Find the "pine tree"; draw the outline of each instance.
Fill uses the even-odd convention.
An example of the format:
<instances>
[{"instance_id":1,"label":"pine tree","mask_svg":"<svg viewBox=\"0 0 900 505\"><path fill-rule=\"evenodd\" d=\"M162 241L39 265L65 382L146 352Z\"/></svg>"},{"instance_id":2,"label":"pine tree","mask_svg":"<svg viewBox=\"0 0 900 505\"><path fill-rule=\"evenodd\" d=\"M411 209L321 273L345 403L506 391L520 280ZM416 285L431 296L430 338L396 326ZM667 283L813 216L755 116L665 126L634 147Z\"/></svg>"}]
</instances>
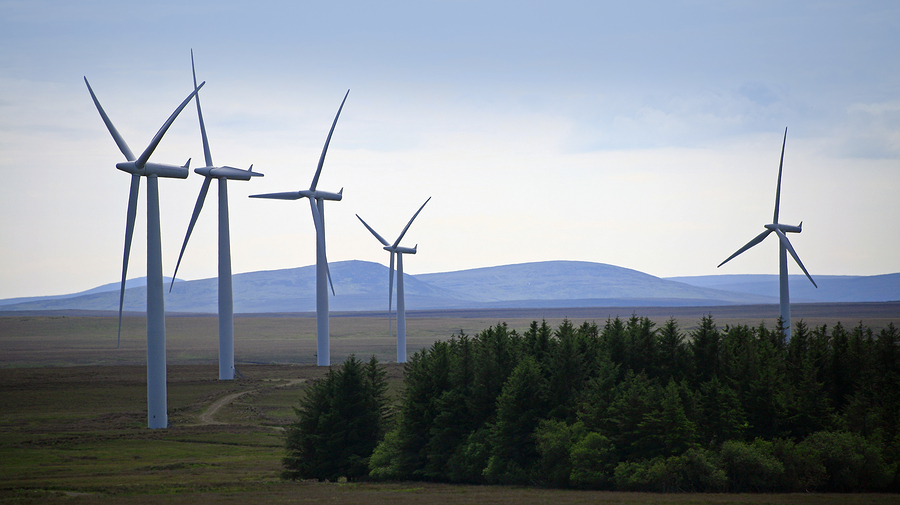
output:
<instances>
[{"instance_id":1,"label":"pine tree","mask_svg":"<svg viewBox=\"0 0 900 505\"><path fill-rule=\"evenodd\" d=\"M549 383L550 417L561 420L574 421L575 411L575 404L574 399L582 390L588 377L583 354L579 348L578 338L571 322L565 318L555 333L555 344L546 364L548 371Z\"/></svg>"},{"instance_id":2,"label":"pine tree","mask_svg":"<svg viewBox=\"0 0 900 505\"><path fill-rule=\"evenodd\" d=\"M511 374L497 400L497 412L496 421L490 425L492 454L486 473L492 479L499 482L523 482L527 480L530 468L538 458L536 442L534 437L535 431L547 413L547 386L538 364L533 358L526 356L519 363Z\"/></svg>"},{"instance_id":3,"label":"pine tree","mask_svg":"<svg viewBox=\"0 0 900 505\"><path fill-rule=\"evenodd\" d=\"M693 332L690 346L693 362L694 378L695 384L705 382L718 375L720 362L719 349L721 338L711 314L701 318L700 326Z\"/></svg>"},{"instance_id":4,"label":"pine tree","mask_svg":"<svg viewBox=\"0 0 900 505\"><path fill-rule=\"evenodd\" d=\"M690 366L687 347L684 342L684 337L679 328L676 320L672 317L665 324L657 334L658 364L657 369L658 377L666 382L670 379L680 381L690 376Z\"/></svg>"},{"instance_id":5,"label":"pine tree","mask_svg":"<svg viewBox=\"0 0 900 505\"><path fill-rule=\"evenodd\" d=\"M331 369L326 377L309 385L296 413L299 419L288 428L286 443L288 454L283 460L283 478L298 479L336 480L341 477L352 479L368 474L368 460L384 432L385 422L384 417L386 404L384 375L373 358L367 366L351 355L338 370Z\"/></svg>"}]
</instances>

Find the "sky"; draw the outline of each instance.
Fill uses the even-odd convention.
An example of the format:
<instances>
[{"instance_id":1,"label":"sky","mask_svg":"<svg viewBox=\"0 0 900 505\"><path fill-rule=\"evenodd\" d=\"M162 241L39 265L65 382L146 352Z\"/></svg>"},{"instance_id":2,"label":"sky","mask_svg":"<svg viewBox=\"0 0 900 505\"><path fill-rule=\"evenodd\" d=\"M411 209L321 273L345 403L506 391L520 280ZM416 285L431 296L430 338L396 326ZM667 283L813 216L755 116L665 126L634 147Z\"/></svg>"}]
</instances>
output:
<instances>
[{"instance_id":1,"label":"sky","mask_svg":"<svg viewBox=\"0 0 900 505\"><path fill-rule=\"evenodd\" d=\"M249 199L248 195L308 189L327 133L345 91L351 90L330 145L317 189L344 193L343 201L325 204L328 259L388 262L388 254L356 218L356 213L391 242L421 204L432 197L400 244L420 249L404 261L405 273L420 274L545 260L578 260L612 264L660 276L777 273L777 242L774 236L720 268L716 266L771 223L782 139L787 126L780 222L804 225L790 240L811 275L872 275L900 272L900 5L893 1L835 1L511 2L484 0L332 2L218 0L194 2L0 0L0 298L73 293L120 279L130 176L114 168L123 158L89 98L84 76L132 150L140 153L173 110L192 90L190 51L194 52L198 80L207 81L200 94L214 164L254 169L265 177L228 184L234 273L305 266L315 263L315 233L308 202ZM187 180L161 179L160 190L164 274L171 276L203 178L193 173ZM178 273L181 279L216 276L216 191L210 192ZM179 116L149 160L198 168L204 159L194 103ZM128 277L146 274L146 182L141 193Z\"/></svg>"}]
</instances>

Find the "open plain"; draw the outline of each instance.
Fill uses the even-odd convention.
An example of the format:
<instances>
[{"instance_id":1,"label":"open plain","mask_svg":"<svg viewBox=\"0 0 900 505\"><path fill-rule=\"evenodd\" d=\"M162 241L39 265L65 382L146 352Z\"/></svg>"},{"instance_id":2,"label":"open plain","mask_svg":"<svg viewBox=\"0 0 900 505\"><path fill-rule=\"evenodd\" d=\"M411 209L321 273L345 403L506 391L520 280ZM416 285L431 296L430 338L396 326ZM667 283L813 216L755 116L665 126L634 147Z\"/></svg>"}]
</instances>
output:
<instances>
[{"instance_id":1,"label":"open plain","mask_svg":"<svg viewBox=\"0 0 900 505\"><path fill-rule=\"evenodd\" d=\"M168 321L168 394L169 430L146 429L146 407L144 321L139 315L126 316L121 348L115 348L116 318L108 315L6 314L0 320L0 455L0 503L321 503L576 503L671 504L694 503L743 503L766 504L797 503L898 503L897 495L747 494L672 494L620 493L489 486L464 486L430 483L349 483L287 482L279 479L284 427L294 419L293 410L306 384L328 371L315 365L315 319L306 315L274 315L236 318L236 364L241 377L233 381L217 381L215 316L169 316ZM719 324L774 324L772 306L749 307L597 309L534 309L410 314L410 353L460 332L471 334L502 321L521 331L533 320L545 319L554 327L566 316L578 325L585 320L603 324L608 317L647 316L659 324L673 316L687 333L702 315L711 313ZM331 317L333 360L337 364L352 352L362 358L375 354L386 366L393 395L402 385L402 366L393 363L395 347L383 318L376 314L346 314ZM861 323L876 331L890 322L900 322L900 303L811 305L795 307L795 317L813 325L842 323L848 328Z\"/></svg>"}]
</instances>

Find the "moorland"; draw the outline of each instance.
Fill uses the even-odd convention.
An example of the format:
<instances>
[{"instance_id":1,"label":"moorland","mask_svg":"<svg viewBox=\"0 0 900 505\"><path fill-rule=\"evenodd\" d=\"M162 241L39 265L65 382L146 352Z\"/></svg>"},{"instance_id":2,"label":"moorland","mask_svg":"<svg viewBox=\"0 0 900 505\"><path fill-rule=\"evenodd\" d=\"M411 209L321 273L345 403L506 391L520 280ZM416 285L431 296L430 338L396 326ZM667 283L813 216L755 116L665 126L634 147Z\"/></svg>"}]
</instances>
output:
<instances>
[{"instance_id":1,"label":"moorland","mask_svg":"<svg viewBox=\"0 0 900 505\"><path fill-rule=\"evenodd\" d=\"M121 347L115 348L116 319L108 315L20 314L0 316L0 404L4 405L0 425L0 501L12 503L196 503L214 501L221 503L293 503L298 501L358 503L896 503L896 495L862 494L660 494L562 490L504 486L469 486L414 482L382 483L286 481L279 479L284 448L284 427L295 419L294 410L306 384L324 375L328 369L314 366L315 318L299 313L236 318L236 363L242 378L232 381L217 381L215 316L170 316L167 321L169 353L168 392L171 427L166 430L147 430L143 319L137 315L126 316ZM701 316L712 313L719 325L774 323L772 306L702 308L526 309L519 311L422 312L409 315L410 354L459 333L474 334L501 321L524 331L531 321L545 319L553 327L567 318L579 323L638 313L662 324L673 316L686 332L697 325ZM385 364L391 396L402 388L403 365L392 364L395 346L380 315L351 313L332 317L332 352L335 365L351 354L376 357ZM875 331L900 318L900 304L820 304L795 307L794 316L813 326L864 323Z\"/></svg>"}]
</instances>

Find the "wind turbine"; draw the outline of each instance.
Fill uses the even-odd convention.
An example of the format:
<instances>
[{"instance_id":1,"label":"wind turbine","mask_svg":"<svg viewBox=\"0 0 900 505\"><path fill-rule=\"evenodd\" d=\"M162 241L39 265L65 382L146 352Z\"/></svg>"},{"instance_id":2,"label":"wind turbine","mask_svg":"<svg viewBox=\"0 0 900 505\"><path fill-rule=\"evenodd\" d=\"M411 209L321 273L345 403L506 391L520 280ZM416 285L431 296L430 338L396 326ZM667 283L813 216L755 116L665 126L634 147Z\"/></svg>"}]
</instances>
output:
<instances>
[{"instance_id":1,"label":"wind turbine","mask_svg":"<svg viewBox=\"0 0 900 505\"><path fill-rule=\"evenodd\" d=\"M802 229L802 222L797 226L779 224L779 211L782 173L784 152L786 141L787 128L785 128L784 138L781 156L776 193L773 223L764 225L766 230L757 236L720 264L717 268L723 265L740 254L761 242L773 231L779 237L779 258L780 308L781 316L786 338L789 342L791 334L790 304L789 299L788 270L787 253L789 252L793 258L803 271L812 284L817 288L816 284L802 263L785 233L800 233Z\"/></svg>"},{"instance_id":2,"label":"wind turbine","mask_svg":"<svg viewBox=\"0 0 900 505\"><path fill-rule=\"evenodd\" d=\"M213 165L198 92L195 96L206 165L193 171L205 177L199 193L175 269L169 291L171 292L178 269L193 229L199 216L212 180L218 179L219 214L218 219L218 309L219 331L219 380L234 380L234 337L232 279L227 184L227 179L249 181L251 177L264 175L252 171L252 166L246 170L226 166L218 167ZM192 51L191 50L192 70L195 90L199 91L197 84Z\"/></svg>"},{"instance_id":3,"label":"wind turbine","mask_svg":"<svg viewBox=\"0 0 900 505\"><path fill-rule=\"evenodd\" d=\"M317 366L330 366L330 359L328 289L330 283L333 295L334 290L327 261L325 243L324 200L341 201L343 188L337 193L326 192L316 189L331 138L342 109L350 90L348 90L340 106L326 140L309 190L304 190L269 194L251 195L250 198L260 198L286 200L297 200L303 198L308 198L310 203L314 225L316 230L316 285L317 329Z\"/></svg>"},{"instance_id":4,"label":"wind turbine","mask_svg":"<svg viewBox=\"0 0 900 505\"><path fill-rule=\"evenodd\" d=\"M136 216L138 196L141 176L147 178L147 371L148 397L148 424L150 428L167 428L165 313L162 271L158 178L163 177L184 179L188 177L190 158L184 166L168 165L148 162L149 158L174 120L205 83L201 83L177 108L159 130L144 151L136 158L103 109L85 77L84 79L96 107L118 147L128 161L116 164L116 168L132 175L128 204L119 309L119 324L117 348L120 340L123 303L127 269Z\"/></svg>"},{"instance_id":5,"label":"wind turbine","mask_svg":"<svg viewBox=\"0 0 900 505\"><path fill-rule=\"evenodd\" d=\"M398 318L397 333L397 363L406 363L406 334L405 305L403 281L403 265L402 258L403 254L417 254L417 245L412 248L402 247L398 245L414 220L431 198L430 196L412 217L394 243L390 244L371 227L357 214L356 216L369 231L384 245L383 249L389 251L390 255L389 282L389 334L391 321L391 304L393 296L393 285L394 257L396 253L398 274L397 287L397 314Z\"/></svg>"}]
</instances>

